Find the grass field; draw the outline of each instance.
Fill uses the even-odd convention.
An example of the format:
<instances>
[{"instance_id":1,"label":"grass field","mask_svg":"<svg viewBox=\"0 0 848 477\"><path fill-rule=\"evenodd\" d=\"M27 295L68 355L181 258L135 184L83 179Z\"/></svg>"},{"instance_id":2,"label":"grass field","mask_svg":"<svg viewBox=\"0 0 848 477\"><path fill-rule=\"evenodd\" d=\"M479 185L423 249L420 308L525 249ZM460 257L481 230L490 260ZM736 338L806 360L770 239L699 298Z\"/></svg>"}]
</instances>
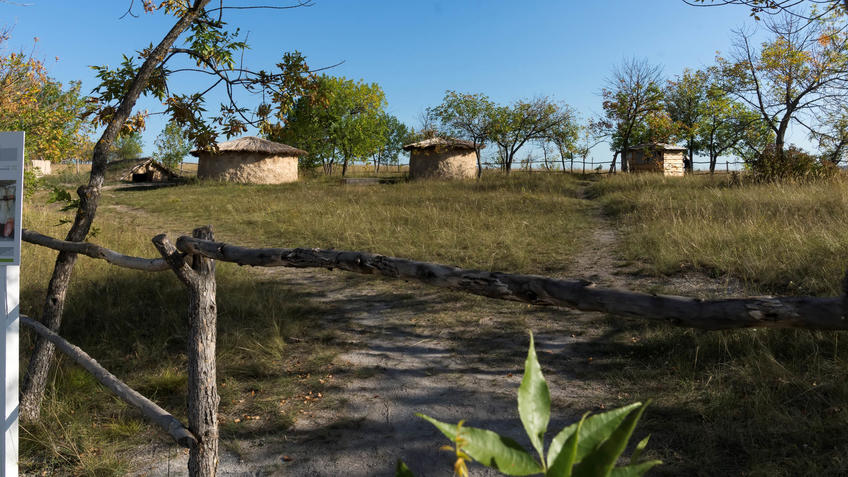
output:
<instances>
[{"instance_id":1,"label":"grass field","mask_svg":"<svg viewBox=\"0 0 848 477\"><path fill-rule=\"evenodd\" d=\"M563 276L595 227L609 222L621 239L613 253L657 275L672 279L680 270L699 270L715 277L740 279L750 292L837 294L848 254L848 194L845 181L784 185L734 184L729 177L668 180L651 176L615 176L586 182L570 175L516 174L511 177L492 175L479 182L430 182L354 187L320 179L281 186L238 186L204 182L152 190L108 190L98 215L95 242L131 255L155 256L149 240L156 232L187 233L195 226L211 223L219 240L255 246L299 246L359 250L475 268ZM844 380L848 349L839 342L844 333L754 330L703 332L609 320L597 324L611 329L602 347L610 364L586 375L628 395L655 399L643 425L652 435L653 454L667 462L656 475L838 475L848 473L848 380ZM333 372L326 367L344 344L333 340L333 330L312 326L312 316L329 311L312 301L302 300L279 282L260 280L253 271L223 264L219 269L219 365L224 441L246 432L281 432L304 410L296 397L333 385L318 380ZM80 258L72 285L62 333L136 388L178 414L183 402L185 331L181 321L185 298L175 278L166 273L151 275L112 268L101 262ZM158 434L76 367L61 359L52 378L44 425L24 427L21 437L24 469L72 475L122 475L129 450ZM22 311L37 316L55 253L25 245L23 259ZM62 215L39 194L25 206L25 226L53 236L63 236ZM247 414L263 418L246 424L233 421ZM487 300L485 307L513 306ZM468 307L484 306L480 298Z\"/></svg>"}]
</instances>

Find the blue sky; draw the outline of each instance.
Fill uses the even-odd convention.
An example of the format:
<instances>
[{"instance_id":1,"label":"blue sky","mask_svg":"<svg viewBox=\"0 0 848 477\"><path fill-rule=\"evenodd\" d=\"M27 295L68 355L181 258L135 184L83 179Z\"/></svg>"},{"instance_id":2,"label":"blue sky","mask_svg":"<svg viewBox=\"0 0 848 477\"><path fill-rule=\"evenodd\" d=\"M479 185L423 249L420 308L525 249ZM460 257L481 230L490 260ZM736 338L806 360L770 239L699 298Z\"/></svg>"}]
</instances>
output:
<instances>
[{"instance_id":1,"label":"blue sky","mask_svg":"<svg viewBox=\"0 0 848 477\"><path fill-rule=\"evenodd\" d=\"M698 68L711 64L717 51L725 52L730 48L731 29L752 23L744 7L695 8L676 0L393 0L315 0L312 7L279 11L257 10L230 11L225 19L247 36L251 49L245 53L245 65L255 69L271 67L284 51L300 50L313 68L345 62L328 73L380 84L386 93L389 111L411 126L418 126L418 115L428 106L438 105L446 89L485 93L498 103L543 95L571 104L584 118L601 114L600 91L614 66L629 57L645 58L661 66L669 79L687 67ZM38 56L46 60L51 75L62 81L81 80L86 93L97 84L89 65L117 65L123 53L130 54L161 38L174 20L159 13L121 18L131 0L88 0L80 3L67 0L18 0L12 3L0 3L0 25L12 26L12 39L7 49L32 49L34 36L39 38L35 47ZM145 153L153 152L155 138L164 125L160 116L152 116L145 134ZM198 76L183 76L173 81L174 90L190 91L203 87ZM142 101L139 107L153 111L162 109L155 101ZM610 155L607 146L597 147L593 154L600 160ZM245 0L228 4L286 4L275 0L256 2Z\"/></svg>"}]
</instances>

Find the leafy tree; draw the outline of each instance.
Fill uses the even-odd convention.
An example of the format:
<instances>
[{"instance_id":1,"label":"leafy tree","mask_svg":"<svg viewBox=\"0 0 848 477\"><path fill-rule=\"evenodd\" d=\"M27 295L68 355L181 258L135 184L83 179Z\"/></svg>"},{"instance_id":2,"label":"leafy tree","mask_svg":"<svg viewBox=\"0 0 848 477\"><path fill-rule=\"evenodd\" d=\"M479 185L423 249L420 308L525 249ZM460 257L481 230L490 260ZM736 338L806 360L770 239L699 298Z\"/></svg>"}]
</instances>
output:
<instances>
[{"instance_id":1,"label":"leafy tree","mask_svg":"<svg viewBox=\"0 0 848 477\"><path fill-rule=\"evenodd\" d=\"M664 96L665 108L671 120L676 123L679 136L685 143L688 153L687 169L690 173L693 169L693 161L701 146L698 141L698 128L703 110L704 103L706 99L707 79L707 73L702 71L693 71L686 69L681 76L674 81L668 82Z\"/></svg>"},{"instance_id":2,"label":"leafy tree","mask_svg":"<svg viewBox=\"0 0 848 477\"><path fill-rule=\"evenodd\" d=\"M332 174L335 164L342 163L342 176L346 175L348 165L357 160L362 160L375 154L382 144L384 123L381 116L386 103L384 92L376 83L369 84L344 78L324 75L318 79L317 91L313 96L300 98L285 118L285 123L277 125L266 134L269 139L288 143L308 151L311 157L310 161L320 161L326 174Z\"/></svg>"},{"instance_id":3,"label":"leafy tree","mask_svg":"<svg viewBox=\"0 0 848 477\"><path fill-rule=\"evenodd\" d=\"M119 136L115 141L112 148L110 161L129 160L139 158L143 151L143 139L141 134L137 131L133 131Z\"/></svg>"},{"instance_id":4,"label":"leafy tree","mask_svg":"<svg viewBox=\"0 0 848 477\"><path fill-rule=\"evenodd\" d=\"M770 132L762 121L757 113L734 99L714 82L708 82L706 86L706 93L700 105L699 112L699 121L695 128L696 140L699 145L709 155L709 169L712 174L715 170L718 157L732 151L744 156L749 155L742 152L746 148L761 151L771 139Z\"/></svg>"},{"instance_id":5,"label":"leafy tree","mask_svg":"<svg viewBox=\"0 0 848 477\"><path fill-rule=\"evenodd\" d=\"M573 163L574 157L577 152L577 143L581 128L577 120L577 116L573 109L568 106L562 105L559 112L560 120L556 126L552 128L542 142L550 142L556 149L560 157L562 168L565 171L565 159L568 158L571 160L570 168L573 169Z\"/></svg>"},{"instance_id":6,"label":"leafy tree","mask_svg":"<svg viewBox=\"0 0 848 477\"><path fill-rule=\"evenodd\" d=\"M641 132L642 137L650 136L647 121L649 117L662 114L663 108L663 93L660 83L661 68L650 64L645 60L629 59L614 69L612 77L607 81L607 86L602 90L603 106L606 120L602 123L611 141L612 148L615 153L610 169L614 170L617 155L621 155L621 168L625 173L628 169L625 153L630 146L635 144L636 135ZM655 125L659 126L662 121L654 120Z\"/></svg>"},{"instance_id":7,"label":"leafy tree","mask_svg":"<svg viewBox=\"0 0 848 477\"><path fill-rule=\"evenodd\" d=\"M26 132L26 152L28 160L39 159L57 162L75 153L80 143L84 142L89 130L88 124L81 119L87 109L84 98L80 94L80 84L76 82L71 83L69 88L64 89L62 84L49 77L44 64L31 56L20 53L13 53L0 57L0 129L9 130L20 130ZM4 41L0 37L0 45Z\"/></svg>"},{"instance_id":8,"label":"leafy tree","mask_svg":"<svg viewBox=\"0 0 848 477\"><path fill-rule=\"evenodd\" d=\"M537 98L529 101L519 100L508 106L495 106L491 112L491 138L498 146L499 160L502 168L506 173L510 173L515 155L529 141L549 138L553 131L562 126L564 122L570 120L570 116L564 113L564 109L552 102L547 98Z\"/></svg>"},{"instance_id":9,"label":"leafy tree","mask_svg":"<svg viewBox=\"0 0 848 477\"><path fill-rule=\"evenodd\" d=\"M157 138L155 142L157 149L154 153L154 158L167 167L174 169L178 168L187 154L191 151L192 145L185 133L177 123L169 122Z\"/></svg>"},{"instance_id":10,"label":"leafy tree","mask_svg":"<svg viewBox=\"0 0 848 477\"><path fill-rule=\"evenodd\" d=\"M397 165L399 156L409 131L405 124L404 124L394 116L382 112L379 116L380 125L379 127L382 133L381 142L373 156L373 160L375 168L375 173L379 173L380 165Z\"/></svg>"},{"instance_id":11,"label":"leafy tree","mask_svg":"<svg viewBox=\"0 0 848 477\"><path fill-rule=\"evenodd\" d=\"M184 127L195 146L212 149L219 134L229 137L244 130L247 124L263 125L276 118L280 119L298 97L311 91L312 76L303 56L296 52L283 55L275 70L255 72L237 64L236 53L247 45L238 38L238 31L228 31L223 18L229 7L223 0L208 8L209 0L167 0L160 3L144 0L142 4L145 11L152 14L158 11L176 18L173 26L158 42L143 46L137 56L125 56L118 67L98 66L94 68L100 83L90 99L93 108L90 116L103 131L93 150L89 183L78 189L79 201L74 221L66 237L68 241L83 241L89 234L99 203L107 164L113 144L119 136L143 128L145 113L132 113L139 97L147 94L163 102L171 119ZM20 417L26 420L37 420L47 380L47 373L53 354L53 345L38 337L21 388ZM41 317L42 324L55 332L60 327L66 294L77 255L69 252L59 252L49 284ZM169 75L176 71L190 71L207 78L210 82L194 81L190 84L202 84L199 91L180 92L168 85ZM207 116L204 101L205 94L218 86L228 95L217 116ZM254 112L236 103L233 94L239 86L260 97L269 98L273 103L260 102ZM198 466L199 450L194 448L190 454L189 467ZM186 31L187 35L179 46L174 46ZM291 8L285 5L260 8ZM303 0L293 6L308 4L308 0ZM202 454L215 458L215 453Z\"/></svg>"},{"instance_id":12,"label":"leafy tree","mask_svg":"<svg viewBox=\"0 0 848 477\"><path fill-rule=\"evenodd\" d=\"M776 156L781 157L790 124L795 123L814 133L819 132L819 125L812 123L816 116L822 114L836 102L843 102L848 88L848 39L842 26L833 18L818 19L810 23L791 16L785 16L764 22L773 37L759 46L754 44L750 32L736 31L736 48L731 58L716 58L727 90L758 113L762 122L772 131Z\"/></svg>"},{"instance_id":13,"label":"leafy tree","mask_svg":"<svg viewBox=\"0 0 848 477\"><path fill-rule=\"evenodd\" d=\"M493 126L492 121L494 116L495 106L486 95L478 94L458 93L450 90L445 93L442 103L431 110L431 114L440 121L447 135L472 142L474 146L477 160L477 177L482 176L482 166L480 151L493 132Z\"/></svg>"}]
</instances>

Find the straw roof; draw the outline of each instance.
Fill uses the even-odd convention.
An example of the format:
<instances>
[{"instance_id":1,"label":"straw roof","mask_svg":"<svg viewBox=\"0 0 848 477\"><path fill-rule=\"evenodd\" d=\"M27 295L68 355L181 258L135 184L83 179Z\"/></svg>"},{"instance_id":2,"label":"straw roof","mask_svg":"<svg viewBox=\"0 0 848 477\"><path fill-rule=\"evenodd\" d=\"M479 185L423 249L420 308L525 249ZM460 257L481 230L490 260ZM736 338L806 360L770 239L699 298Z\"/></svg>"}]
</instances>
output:
<instances>
[{"instance_id":1,"label":"straw roof","mask_svg":"<svg viewBox=\"0 0 848 477\"><path fill-rule=\"evenodd\" d=\"M246 136L237 139L216 144L219 152L245 152L262 153L270 155L289 156L299 156L306 155L307 152L288 145L253 136ZM195 150L190 153L196 157L206 151L200 150Z\"/></svg>"},{"instance_id":2,"label":"straw roof","mask_svg":"<svg viewBox=\"0 0 848 477\"><path fill-rule=\"evenodd\" d=\"M630 150L651 149L671 151L685 151L688 150L684 147L676 145L664 143L643 143L629 148Z\"/></svg>"},{"instance_id":3,"label":"straw roof","mask_svg":"<svg viewBox=\"0 0 848 477\"><path fill-rule=\"evenodd\" d=\"M451 149L461 149L474 150L475 148L473 141L462 140L453 138L433 137L435 138L426 139L415 143L404 145L402 149L406 151L417 150L434 149L438 148ZM481 149L486 146L482 144L478 146Z\"/></svg>"},{"instance_id":4,"label":"straw roof","mask_svg":"<svg viewBox=\"0 0 848 477\"><path fill-rule=\"evenodd\" d=\"M128 181L132 179L132 175L138 171L148 166L157 169L165 175L169 179L174 179L179 178L179 174L172 170L153 158L142 158L140 159L132 159L129 161L139 161L131 168L124 173L119 179L123 181ZM126 162L125 160L120 162Z\"/></svg>"}]
</instances>

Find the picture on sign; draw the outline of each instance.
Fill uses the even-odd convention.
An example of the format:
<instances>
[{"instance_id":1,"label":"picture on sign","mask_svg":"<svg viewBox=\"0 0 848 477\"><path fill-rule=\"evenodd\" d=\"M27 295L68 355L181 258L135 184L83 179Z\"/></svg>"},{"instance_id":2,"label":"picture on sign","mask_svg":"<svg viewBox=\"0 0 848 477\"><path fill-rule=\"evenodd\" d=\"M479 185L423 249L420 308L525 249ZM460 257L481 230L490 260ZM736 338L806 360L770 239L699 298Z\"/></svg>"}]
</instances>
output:
<instances>
[{"instance_id":1,"label":"picture on sign","mask_svg":"<svg viewBox=\"0 0 848 477\"><path fill-rule=\"evenodd\" d=\"M24 151L24 132L2 132L0 136L0 265L16 265L20 264L21 223Z\"/></svg>"}]
</instances>

